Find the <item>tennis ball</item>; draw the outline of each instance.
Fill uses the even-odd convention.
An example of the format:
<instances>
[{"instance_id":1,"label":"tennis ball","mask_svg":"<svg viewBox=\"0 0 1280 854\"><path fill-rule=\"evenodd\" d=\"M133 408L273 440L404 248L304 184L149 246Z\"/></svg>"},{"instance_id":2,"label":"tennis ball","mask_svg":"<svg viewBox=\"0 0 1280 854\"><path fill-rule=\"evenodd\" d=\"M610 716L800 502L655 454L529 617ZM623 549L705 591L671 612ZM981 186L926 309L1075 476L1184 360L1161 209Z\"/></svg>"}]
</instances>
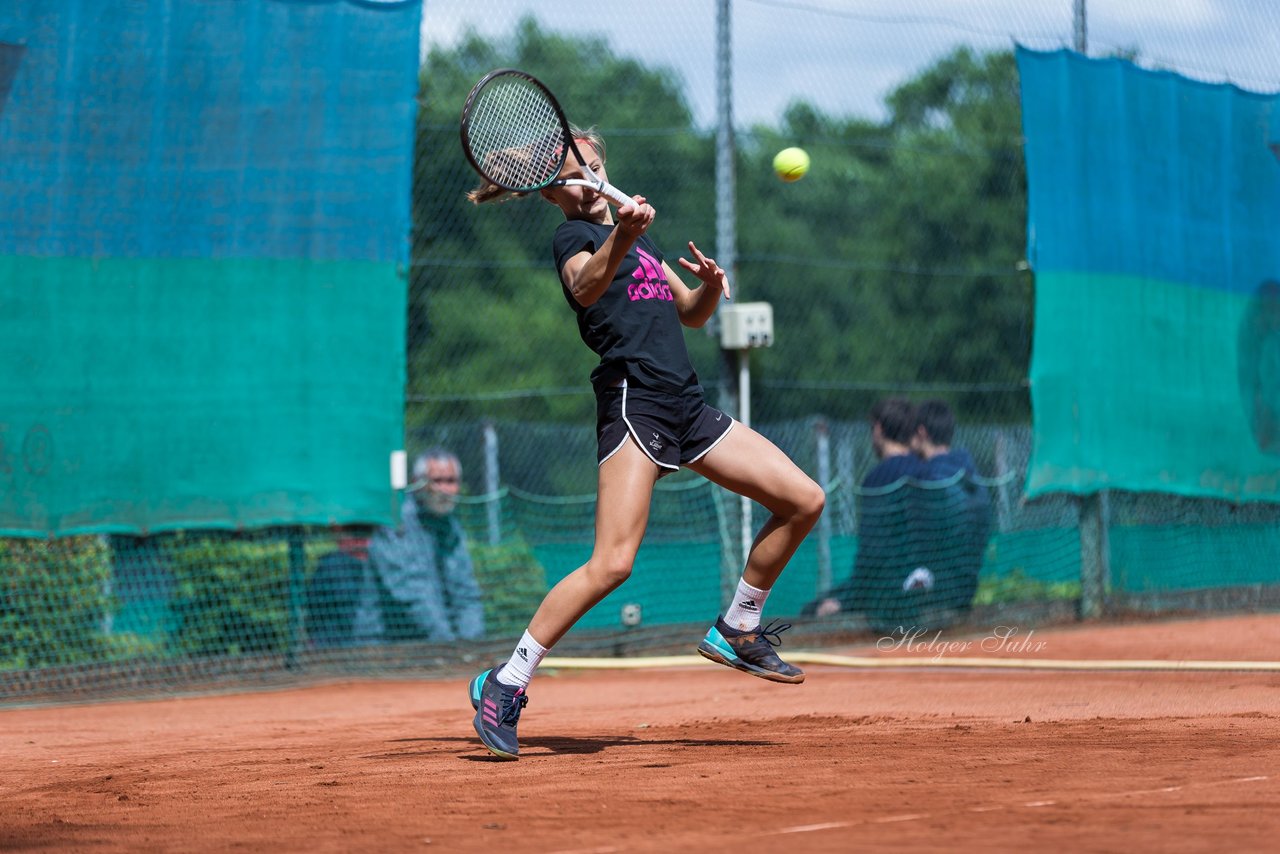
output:
<instances>
[{"instance_id":1,"label":"tennis ball","mask_svg":"<svg viewBox=\"0 0 1280 854\"><path fill-rule=\"evenodd\" d=\"M804 150L798 147L789 147L778 152L773 159L773 168L778 177L785 182L793 182L799 180L807 173L810 163L810 158Z\"/></svg>"}]
</instances>

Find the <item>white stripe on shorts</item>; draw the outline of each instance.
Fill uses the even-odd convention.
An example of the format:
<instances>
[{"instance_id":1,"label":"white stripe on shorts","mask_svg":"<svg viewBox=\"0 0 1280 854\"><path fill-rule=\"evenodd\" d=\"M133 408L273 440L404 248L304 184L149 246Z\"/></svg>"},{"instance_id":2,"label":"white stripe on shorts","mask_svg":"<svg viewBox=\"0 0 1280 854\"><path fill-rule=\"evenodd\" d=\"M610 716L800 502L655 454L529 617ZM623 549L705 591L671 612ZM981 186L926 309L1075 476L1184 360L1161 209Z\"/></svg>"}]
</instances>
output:
<instances>
[{"instance_id":1,"label":"white stripe on shorts","mask_svg":"<svg viewBox=\"0 0 1280 854\"><path fill-rule=\"evenodd\" d=\"M723 433L709 446L696 456L689 461L690 464L696 462L717 446L728 434L731 430L736 422L734 419L730 418L730 422Z\"/></svg>"},{"instance_id":2,"label":"white stripe on shorts","mask_svg":"<svg viewBox=\"0 0 1280 854\"><path fill-rule=\"evenodd\" d=\"M630 435L635 441L638 447L648 456L650 460L660 467L676 471L680 469L679 465L673 465L665 464L657 460L648 450L638 435L630 421L627 417L627 398L628 386L624 378L621 384L623 389L622 412L622 417Z\"/></svg>"}]
</instances>

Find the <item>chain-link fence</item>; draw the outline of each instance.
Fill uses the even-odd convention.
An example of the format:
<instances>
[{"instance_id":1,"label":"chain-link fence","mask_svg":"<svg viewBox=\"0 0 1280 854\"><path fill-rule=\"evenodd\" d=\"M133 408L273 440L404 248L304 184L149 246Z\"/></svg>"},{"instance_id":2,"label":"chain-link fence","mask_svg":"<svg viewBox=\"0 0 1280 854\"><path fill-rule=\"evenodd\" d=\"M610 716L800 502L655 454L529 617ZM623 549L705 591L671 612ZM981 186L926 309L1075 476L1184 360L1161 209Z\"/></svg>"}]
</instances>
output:
<instances>
[{"instance_id":1,"label":"chain-link fence","mask_svg":"<svg viewBox=\"0 0 1280 854\"><path fill-rule=\"evenodd\" d=\"M321 674L371 673L505 652L546 590L590 555L595 507L595 403L586 379L596 360L580 342L549 255L559 211L535 196L484 207L463 198L475 181L458 145L458 113L469 86L493 67L516 66L547 80L576 124L597 126L607 140L610 178L626 191L646 195L659 212L651 233L672 260L693 240L709 254L731 259L736 300L772 305L776 341L749 353L751 422L828 489L827 510L769 599L772 613L803 621L806 644L877 627L866 616L808 617L814 602L851 578L873 492L860 484L874 463L867 413L884 396L945 399L960 421L954 443L972 452L978 474L937 488L907 483L883 532L918 564L956 565L937 593L964 591L959 602L920 598L885 623L982 624L1123 611L1274 606L1280 543L1277 509L1145 494L1026 500L1023 490L1033 437L1028 386L1035 281L1026 264L1026 191L1014 42L1047 49L1080 44L1181 73L1273 92L1277 12L1261 4L1230 3L1199 21L1136 12L1133 3L1078 2L965 4L966 13L923 0L890 5L759 0L597 4L589 10L484 0L426 3L416 128L408 279L405 441L410 453L442 445L462 461L461 522L483 600L483 637L446 643L407 636L394 644L359 636L354 610L371 580L364 529L294 528L1 542L0 698L135 692L222 681L233 685ZM725 587L742 571L741 507L734 497L686 472L661 480L633 578L588 615L561 647L612 653L686 645L722 606ZM721 350L716 322L685 337L710 400L733 414L742 408L739 353ZM922 503L962 501L977 489L984 496L988 526L975 549L967 531L923 521ZM795 144L810 152L813 167L803 180L783 184L769 166L775 151ZM732 67L732 134L717 124L717 56ZM734 184L729 195L716 161L728 144Z\"/></svg>"},{"instance_id":2,"label":"chain-link fence","mask_svg":"<svg viewBox=\"0 0 1280 854\"><path fill-rule=\"evenodd\" d=\"M1031 441L1027 373L1032 337L1033 277L1026 265L1026 184L1014 43L1046 49L1075 45L1194 77L1274 90L1263 46L1246 40L1224 73L1218 39L1252 24L1275 33L1273 12L1232 6L1178 34L1175 22L1119 4L981 5L968 21L923 2L889 10L847 4L747 2L724 4L708 1L636 18L632 10L606 4L582 27L553 12L526 13L504 5L442 4L448 25L433 28L428 10L410 290L408 442L454 446L465 457L472 494L504 493L475 501L522 505L581 495L576 552L547 557L552 581L589 554L593 400L584 380L594 361L577 339L549 258L548 240L561 214L534 196L488 209L467 205L462 195L474 180L454 149L456 106L471 83L489 68L510 64L541 76L557 91L574 121L599 127L607 141L611 181L648 197L660 213L651 233L674 255L688 239L733 259L736 297L772 306L777 340L749 355L751 421L829 489L825 518L780 583L793 611L852 572L862 478L874 463L865 414L880 397L942 398L960 418L957 441L975 454L979 485L991 495L992 529L975 603L1047 597L1083 601L1087 613L1100 613L1103 598L1133 606L1151 592L1274 583L1273 511L1145 494L1027 501L1023 494ZM728 237L716 208L726 199L714 167L725 136L716 123L717 25L728 22L732 42L734 205ZM689 595L712 561L663 561L642 549L636 576L586 621L617 626L620 603L641 602L647 556L668 599ZM880 89L880 100L855 107L844 75L859 47L874 43L919 57L918 64ZM685 335L709 395L730 412L739 408L739 353L720 350L715 325ZM708 503L703 535L721 538L719 567L731 576L741 555L734 502ZM1221 579L1204 573L1204 555L1224 553L1191 520L1233 516L1239 520ZM812 154L812 171L799 183L780 183L769 166L774 152L794 144ZM916 543L932 535L918 524L899 536ZM520 534L536 544L544 533L526 524Z\"/></svg>"}]
</instances>

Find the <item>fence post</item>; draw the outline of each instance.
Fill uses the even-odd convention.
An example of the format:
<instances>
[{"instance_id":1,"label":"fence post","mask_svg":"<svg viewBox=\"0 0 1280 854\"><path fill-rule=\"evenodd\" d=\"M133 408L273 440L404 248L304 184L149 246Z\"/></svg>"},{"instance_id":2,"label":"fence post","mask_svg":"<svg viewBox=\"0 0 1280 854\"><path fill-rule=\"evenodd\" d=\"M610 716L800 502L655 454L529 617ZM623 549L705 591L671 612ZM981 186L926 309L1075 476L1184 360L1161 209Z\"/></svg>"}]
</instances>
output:
<instances>
[{"instance_id":1,"label":"fence post","mask_svg":"<svg viewBox=\"0 0 1280 854\"><path fill-rule=\"evenodd\" d=\"M1080 53L1087 53L1088 48L1087 31L1087 15L1086 0L1073 0L1073 41L1074 49Z\"/></svg>"},{"instance_id":2,"label":"fence post","mask_svg":"<svg viewBox=\"0 0 1280 854\"><path fill-rule=\"evenodd\" d=\"M830 513L824 511L818 523L817 560L817 591L820 596L831 587L831 531L832 527ZM829 493L831 484L831 461L829 428L825 418L818 418L815 422L817 480L825 495Z\"/></svg>"},{"instance_id":3,"label":"fence post","mask_svg":"<svg viewBox=\"0 0 1280 854\"><path fill-rule=\"evenodd\" d=\"M485 488L488 499L486 503L488 522L488 544L495 547L501 543L501 528L499 486L500 480L499 457L499 444L496 431L491 421L485 421L483 427L485 467Z\"/></svg>"},{"instance_id":4,"label":"fence post","mask_svg":"<svg viewBox=\"0 0 1280 854\"><path fill-rule=\"evenodd\" d=\"M1110 572L1109 561L1109 540L1107 528L1107 511L1108 503L1105 491L1078 496L1080 542L1081 546L1081 593L1080 616L1084 619L1102 617Z\"/></svg>"},{"instance_id":5,"label":"fence post","mask_svg":"<svg viewBox=\"0 0 1280 854\"><path fill-rule=\"evenodd\" d=\"M288 585L288 636L284 663L287 670L297 667L297 653L301 645L304 601L305 557L304 539L302 529L296 526L290 526L287 533Z\"/></svg>"},{"instance_id":6,"label":"fence post","mask_svg":"<svg viewBox=\"0 0 1280 854\"><path fill-rule=\"evenodd\" d=\"M1010 495L1010 480L1007 476L1010 470L1008 459L1008 440L1004 430L997 429L995 436L995 475L999 484L995 487L997 499L997 531L1010 531L1012 514Z\"/></svg>"},{"instance_id":7,"label":"fence post","mask_svg":"<svg viewBox=\"0 0 1280 854\"><path fill-rule=\"evenodd\" d=\"M716 513L720 544L720 603L726 606L731 603L738 583L740 568L737 558L737 548L734 542L733 532L737 521L735 510L738 506L737 502L729 500L733 493L723 487L711 484L711 494Z\"/></svg>"},{"instance_id":8,"label":"fence post","mask_svg":"<svg viewBox=\"0 0 1280 854\"><path fill-rule=\"evenodd\" d=\"M716 77L717 117L715 159L716 217L716 259L735 285L739 284L736 245L736 206L735 139L732 110L731 0L716 0ZM732 381L735 365L733 351L722 347L718 407L746 424L741 412L742 403ZM721 580L722 602L730 605L741 571L745 568L747 541L739 562L732 540L724 538L722 530L721 551ZM724 500L727 496L717 495L717 505L726 521L740 523L739 532L750 527L750 501L730 502ZM721 312L717 310L715 330L719 327Z\"/></svg>"}]
</instances>

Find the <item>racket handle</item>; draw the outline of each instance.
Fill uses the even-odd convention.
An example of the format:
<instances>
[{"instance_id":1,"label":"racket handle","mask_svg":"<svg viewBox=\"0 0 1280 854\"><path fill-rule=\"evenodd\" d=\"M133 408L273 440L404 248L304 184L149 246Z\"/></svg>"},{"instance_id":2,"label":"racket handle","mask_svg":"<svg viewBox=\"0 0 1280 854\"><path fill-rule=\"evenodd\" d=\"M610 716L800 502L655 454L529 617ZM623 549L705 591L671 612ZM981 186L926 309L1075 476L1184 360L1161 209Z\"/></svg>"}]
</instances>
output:
<instances>
[{"instance_id":1,"label":"racket handle","mask_svg":"<svg viewBox=\"0 0 1280 854\"><path fill-rule=\"evenodd\" d=\"M582 179L564 179L554 182L554 186L581 186L590 187L613 201L620 206L633 204L634 200L612 185L603 181L594 181Z\"/></svg>"}]
</instances>

